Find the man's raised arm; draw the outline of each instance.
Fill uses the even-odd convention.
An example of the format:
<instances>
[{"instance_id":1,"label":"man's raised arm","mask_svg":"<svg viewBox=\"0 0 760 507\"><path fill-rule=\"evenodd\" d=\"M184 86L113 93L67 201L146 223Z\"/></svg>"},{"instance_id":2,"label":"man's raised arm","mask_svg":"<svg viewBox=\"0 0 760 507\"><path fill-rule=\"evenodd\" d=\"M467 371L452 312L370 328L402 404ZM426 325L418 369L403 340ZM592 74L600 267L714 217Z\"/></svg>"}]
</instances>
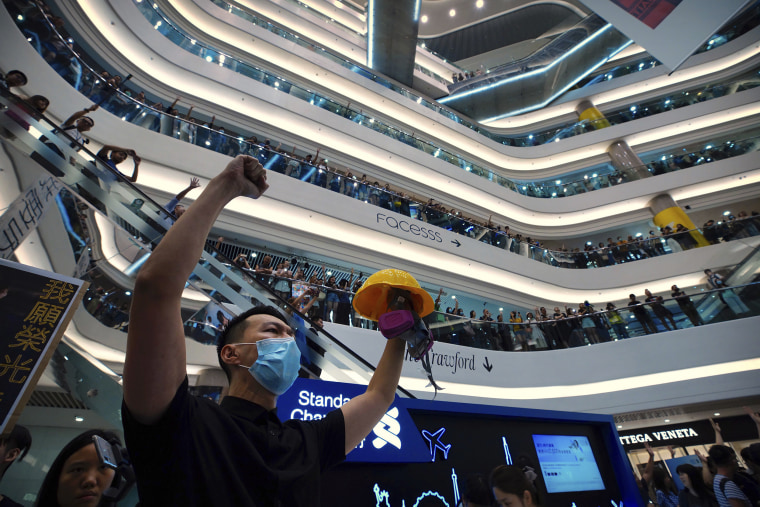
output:
<instances>
[{"instance_id":1,"label":"man's raised arm","mask_svg":"<svg viewBox=\"0 0 760 507\"><path fill-rule=\"evenodd\" d=\"M406 341L398 338L394 338L387 341L384 351L365 393L352 399L341 407L344 416L346 445L345 451L346 455L359 444L369 433L380 420L393 402L400 377L404 358Z\"/></svg>"},{"instance_id":2,"label":"man's raised arm","mask_svg":"<svg viewBox=\"0 0 760 507\"><path fill-rule=\"evenodd\" d=\"M130 322L124 372L124 400L135 420L147 425L158 420L164 413L186 375L185 339L181 314L181 298L184 287L201 254L210 229L226 204L237 196L259 197L268 187L264 168L254 157L238 156L218 175L210 181L201 195L169 231L141 269L136 280L130 315Z\"/></svg>"}]
</instances>

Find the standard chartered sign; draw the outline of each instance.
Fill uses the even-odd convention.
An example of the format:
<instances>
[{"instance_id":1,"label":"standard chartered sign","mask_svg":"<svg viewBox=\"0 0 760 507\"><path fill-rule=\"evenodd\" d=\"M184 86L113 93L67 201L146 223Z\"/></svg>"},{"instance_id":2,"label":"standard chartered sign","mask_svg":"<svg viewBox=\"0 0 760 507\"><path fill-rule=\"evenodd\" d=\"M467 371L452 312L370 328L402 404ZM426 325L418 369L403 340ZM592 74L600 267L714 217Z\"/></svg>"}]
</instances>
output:
<instances>
[{"instance_id":1,"label":"standard chartered sign","mask_svg":"<svg viewBox=\"0 0 760 507\"><path fill-rule=\"evenodd\" d=\"M381 419L381 421L374 427L373 432L377 437L371 442L376 449L380 449L387 444L391 444L398 449L401 449L402 445L399 435L401 431L401 425L397 419L399 415L399 411L397 407L392 407Z\"/></svg>"},{"instance_id":2,"label":"standard chartered sign","mask_svg":"<svg viewBox=\"0 0 760 507\"><path fill-rule=\"evenodd\" d=\"M339 408L344 404L348 402L351 398L345 396L341 393L336 396L332 396L316 394L308 390L302 390L298 392L297 400L298 406L290 412L290 419L309 420L318 420L324 418L329 411Z\"/></svg>"},{"instance_id":3,"label":"standard chartered sign","mask_svg":"<svg viewBox=\"0 0 760 507\"><path fill-rule=\"evenodd\" d=\"M397 399L375 426L372 431L347 457L348 461L369 462L424 462L429 460L429 453L420 433L408 411L403 406L403 399ZM311 379L299 378L293 386L278 399L278 414L281 419L295 419L309 421L324 419L331 411L339 409L354 398L366 392L366 385L350 384Z\"/></svg>"}]
</instances>

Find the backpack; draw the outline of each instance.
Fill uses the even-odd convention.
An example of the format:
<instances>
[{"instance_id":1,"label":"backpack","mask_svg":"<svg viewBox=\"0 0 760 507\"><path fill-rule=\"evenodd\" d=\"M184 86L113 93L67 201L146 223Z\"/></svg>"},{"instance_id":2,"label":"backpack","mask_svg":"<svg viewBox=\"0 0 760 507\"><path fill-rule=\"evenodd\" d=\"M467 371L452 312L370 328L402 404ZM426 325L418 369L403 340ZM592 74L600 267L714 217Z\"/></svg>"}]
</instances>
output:
<instances>
[{"instance_id":1,"label":"backpack","mask_svg":"<svg viewBox=\"0 0 760 507\"><path fill-rule=\"evenodd\" d=\"M760 506L760 486L744 472L739 471L734 474L733 481L737 486L749 500L750 504L753 506ZM729 479L724 478L720 481L719 486L721 493L725 498L725 487Z\"/></svg>"}]
</instances>

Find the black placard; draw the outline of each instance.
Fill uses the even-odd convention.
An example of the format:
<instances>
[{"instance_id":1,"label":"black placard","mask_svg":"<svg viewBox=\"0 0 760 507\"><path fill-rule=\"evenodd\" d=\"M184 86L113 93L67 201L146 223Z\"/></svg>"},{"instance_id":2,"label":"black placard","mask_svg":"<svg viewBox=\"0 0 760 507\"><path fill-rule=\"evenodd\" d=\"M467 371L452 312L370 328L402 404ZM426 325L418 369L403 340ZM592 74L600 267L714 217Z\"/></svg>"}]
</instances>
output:
<instances>
[{"instance_id":1,"label":"black placard","mask_svg":"<svg viewBox=\"0 0 760 507\"><path fill-rule=\"evenodd\" d=\"M0 260L0 434L11 428L40 376L82 297L87 284L85 282L9 261Z\"/></svg>"}]
</instances>

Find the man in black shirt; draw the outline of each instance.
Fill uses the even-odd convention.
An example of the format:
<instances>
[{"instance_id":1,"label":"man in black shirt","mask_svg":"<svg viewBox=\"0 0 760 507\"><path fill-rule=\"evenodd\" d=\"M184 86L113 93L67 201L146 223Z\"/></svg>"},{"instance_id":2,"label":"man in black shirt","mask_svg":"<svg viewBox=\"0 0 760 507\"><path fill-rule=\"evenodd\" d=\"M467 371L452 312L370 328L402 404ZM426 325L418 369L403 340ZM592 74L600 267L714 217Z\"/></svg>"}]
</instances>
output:
<instances>
[{"instance_id":1,"label":"man in black shirt","mask_svg":"<svg viewBox=\"0 0 760 507\"><path fill-rule=\"evenodd\" d=\"M220 405L187 395L185 336L181 316L181 299L184 286L199 258L212 225L226 204L238 196L259 197L268 187L265 170L253 156L238 156L217 176L211 180L197 200L172 227L139 272L134 289L124 373L124 401L122 416L127 444L136 471L141 506L194 505L234 506L319 505L321 471L342 460L373 428L393 402L403 362L405 343L402 339L389 339L365 394L357 396L321 420L280 422L275 413L277 396L289 388L298 372L298 352L293 346L293 331L275 309L254 309L232 320L218 346L218 358L230 381L229 393Z\"/></svg>"},{"instance_id":2,"label":"man in black shirt","mask_svg":"<svg viewBox=\"0 0 760 507\"><path fill-rule=\"evenodd\" d=\"M630 294L628 306L633 313L636 319L641 325L646 334L650 334L657 333L656 325L644 306L637 300L635 294Z\"/></svg>"},{"instance_id":3,"label":"man in black shirt","mask_svg":"<svg viewBox=\"0 0 760 507\"><path fill-rule=\"evenodd\" d=\"M686 293L674 284L671 288L671 295L676 301L683 312L694 326L704 325L704 324L699 313L691 299Z\"/></svg>"}]
</instances>

